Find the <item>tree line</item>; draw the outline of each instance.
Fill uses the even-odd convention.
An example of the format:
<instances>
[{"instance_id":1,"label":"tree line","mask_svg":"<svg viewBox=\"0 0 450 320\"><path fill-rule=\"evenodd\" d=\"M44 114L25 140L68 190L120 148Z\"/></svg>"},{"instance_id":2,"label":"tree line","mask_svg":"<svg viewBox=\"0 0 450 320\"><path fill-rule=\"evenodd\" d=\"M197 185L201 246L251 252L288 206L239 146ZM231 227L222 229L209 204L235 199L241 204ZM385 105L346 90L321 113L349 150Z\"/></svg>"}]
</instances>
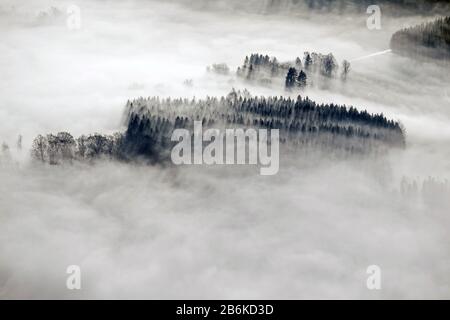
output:
<instances>
[{"instance_id":1,"label":"tree line","mask_svg":"<svg viewBox=\"0 0 450 320\"><path fill-rule=\"evenodd\" d=\"M392 50L397 53L417 58L425 57L426 58L440 59L450 63L450 17L444 17L433 21L412 27L403 29L393 34L390 45Z\"/></svg>"},{"instance_id":2,"label":"tree line","mask_svg":"<svg viewBox=\"0 0 450 320\"><path fill-rule=\"evenodd\" d=\"M383 114L371 114L366 111L359 111L355 108L333 104L319 104L308 98L299 96L295 99L280 97L253 97L245 93L233 91L226 97L208 97L202 100L190 99L161 99L157 97L141 98L127 102L125 121L127 125L127 130L125 134L125 142L130 152L142 155L155 153L159 154L172 144L170 140L171 131L176 128L192 129L193 121L202 121L203 126L207 127L222 128L226 127L280 129L280 142L291 145L303 145L339 148L357 152L369 152L380 147L404 147L405 143L404 131L400 123L386 118Z\"/></svg>"},{"instance_id":3,"label":"tree line","mask_svg":"<svg viewBox=\"0 0 450 320\"><path fill-rule=\"evenodd\" d=\"M173 129L180 128L192 129L194 121L202 121L203 127L222 128L263 128L280 130L280 142L288 146L339 149L349 153L369 153L394 147L404 147L405 141L404 132L400 123L388 119L382 114L371 114L366 111L358 111L356 108L333 104L319 104L308 98L299 96L295 99L280 97L253 97L247 92L237 92L233 90L227 97L208 97L204 99L179 99L152 97L135 99L127 102L123 120L126 125L126 132L109 135L95 134L82 136L76 139L67 132L36 137L33 143L32 152L33 159L52 164L82 160L88 161L104 157L125 160L141 158L154 162L161 162L169 159L171 150L175 142L171 141Z\"/></svg>"},{"instance_id":4,"label":"tree line","mask_svg":"<svg viewBox=\"0 0 450 320\"><path fill-rule=\"evenodd\" d=\"M33 140L31 152L32 158L36 160L54 165L75 160L92 160L100 158L122 158L122 152L123 134L117 133L111 135L95 134L85 135L75 138L68 132L60 132L56 134L39 135Z\"/></svg>"},{"instance_id":5,"label":"tree line","mask_svg":"<svg viewBox=\"0 0 450 320\"><path fill-rule=\"evenodd\" d=\"M305 7L311 10L317 10L321 12L328 11L338 11L339 13L356 12L365 12L365 10L368 6L376 4L382 6L383 9L389 8L391 10L383 10L390 15L396 15L408 13L422 13L429 14L437 12L449 12L449 4L448 0L379 0L375 2L372 0L270 0L268 4L268 9L274 10L285 7L291 10L296 7Z\"/></svg>"},{"instance_id":6,"label":"tree line","mask_svg":"<svg viewBox=\"0 0 450 320\"><path fill-rule=\"evenodd\" d=\"M314 77L320 81L320 77L334 78L338 75L339 65L332 52L326 55L314 52L304 52L303 62L299 56L293 62L279 62L276 57L269 57L268 55L254 54L245 57L243 65L237 68L237 75L242 78L249 80L256 80L262 83L271 83L271 79L281 77L285 79L285 88L290 89L297 87L301 88L310 84L310 78ZM346 59L342 63L342 67L340 75L341 79L345 80L350 71L350 64Z\"/></svg>"}]
</instances>

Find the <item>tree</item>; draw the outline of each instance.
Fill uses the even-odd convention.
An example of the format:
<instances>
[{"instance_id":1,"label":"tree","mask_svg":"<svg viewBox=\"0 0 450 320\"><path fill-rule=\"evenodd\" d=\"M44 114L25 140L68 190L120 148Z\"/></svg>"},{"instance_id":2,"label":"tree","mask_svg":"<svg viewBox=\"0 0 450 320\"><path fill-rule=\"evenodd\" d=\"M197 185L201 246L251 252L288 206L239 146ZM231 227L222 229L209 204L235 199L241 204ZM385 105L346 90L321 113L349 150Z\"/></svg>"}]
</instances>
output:
<instances>
[{"instance_id":1,"label":"tree","mask_svg":"<svg viewBox=\"0 0 450 320\"><path fill-rule=\"evenodd\" d=\"M106 140L102 135L98 134L92 134L87 137L86 141L87 153L88 157L96 157L103 153L103 150L105 146L106 142Z\"/></svg>"},{"instance_id":2,"label":"tree","mask_svg":"<svg viewBox=\"0 0 450 320\"><path fill-rule=\"evenodd\" d=\"M302 67L302 63L300 58L298 56L295 61L295 66L296 68L301 69Z\"/></svg>"},{"instance_id":3,"label":"tree","mask_svg":"<svg viewBox=\"0 0 450 320\"><path fill-rule=\"evenodd\" d=\"M248 69L247 78L248 79L252 79L253 75L253 66L251 63Z\"/></svg>"},{"instance_id":4,"label":"tree","mask_svg":"<svg viewBox=\"0 0 450 320\"><path fill-rule=\"evenodd\" d=\"M288 90L289 89L295 86L297 77L298 76L296 68L290 67L287 74L285 82L285 86Z\"/></svg>"},{"instance_id":5,"label":"tree","mask_svg":"<svg viewBox=\"0 0 450 320\"><path fill-rule=\"evenodd\" d=\"M300 87L305 87L307 83L307 77L306 73L302 70L301 70L297 78L297 82Z\"/></svg>"},{"instance_id":6,"label":"tree","mask_svg":"<svg viewBox=\"0 0 450 320\"><path fill-rule=\"evenodd\" d=\"M2 152L5 153L9 152L9 148L8 144L7 144L4 142L3 141L1 148Z\"/></svg>"},{"instance_id":7,"label":"tree","mask_svg":"<svg viewBox=\"0 0 450 320\"><path fill-rule=\"evenodd\" d=\"M309 52L305 52L304 55L304 64L305 70L310 70L311 66L313 62L313 61Z\"/></svg>"},{"instance_id":8,"label":"tree","mask_svg":"<svg viewBox=\"0 0 450 320\"><path fill-rule=\"evenodd\" d=\"M57 136L56 136L52 134L48 134L46 137L47 143L47 152L49 164L58 164L58 141Z\"/></svg>"},{"instance_id":9,"label":"tree","mask_svg":"<svg viewBox=\"0 0 450 320\"><path fill-rule=\"evenodd\" d=\"M86 157L86 152L87 148L86 143L87 137L84 135L83 135L76 139L77 148L76 155L76 156L82 158L82 159Z\"/></svg>"},{"instance_id":10,"label":"tree","mask_svg":"<svg viewBox=\"0 0 450 320\"><path fill-rule=\"evenodd\" d=\"M31 152L32 158L33 158L42 162L45 162L48 155L47 152L48 145L47 140L46 138L39 134L34 140L32 144L32 148Z\"/></svg>"},{"instance_id":11,"label":"tree","mask_svg":"<svg viewBox=\"0 0 450 320\"><path fill-rule=\"evenodd\" d=\"M7 162L9 162L11 160L11 156L8 144L7 145L4 141L1 146L0 161L1 164L3 158Z\"/></svg>"},{"instance_id":12,"label":"tree","mask_svg":"<svg viewBox=\"0 0 450 320\"><path fill-rule=\"evenodd\" d=\"M332 77L335 73L338 68L338 66L337 62L332 53L329 53L328 55L321 57L321 71L323 75L330 77Z\"/></svg>"},{"instance_id":13,"label":"tree","mask_svg":"<svg viewBox=\"0 0 450 320\"><path fill-rule=\"evenodd\" d=\"M274 60L273 60L270 72L271 72L271 76L274 77L279 75L279 66L277 61L275 57Z\"/></svg>"},{"instance_id":14,"label":"tree","mask_svg":"<svg viewBox=\"0 0 450 320\"><path fill-rule=\"evenodd\" d=\"M74 157L74 150L76 143L73 137L70 133L66 132L59 132L56 137L57 137L57 150L59 159L63 160L64 161L68 160L71 161Z\"/></svg>"},{"instance_id":15,"label":"tree","mask_svg":"<svg viewBox=\"0 0 450 320\"><path fill-rule=\"evenodd\" d=\"M350 64L347 60L343 60L342 65L342 69L341 78L344 80L346 80L347 76L350 71Z\"/></svg>"},{"instance_id":16,"label":"tree","mask_svg":"<svg viewBox=\"0 0 450 320\"><path fill-rule=\"evenodd\" d=\"M19 151L22 150L22 135L19 135L17 141L17 148Z\"/></svg>"}]
</instances>

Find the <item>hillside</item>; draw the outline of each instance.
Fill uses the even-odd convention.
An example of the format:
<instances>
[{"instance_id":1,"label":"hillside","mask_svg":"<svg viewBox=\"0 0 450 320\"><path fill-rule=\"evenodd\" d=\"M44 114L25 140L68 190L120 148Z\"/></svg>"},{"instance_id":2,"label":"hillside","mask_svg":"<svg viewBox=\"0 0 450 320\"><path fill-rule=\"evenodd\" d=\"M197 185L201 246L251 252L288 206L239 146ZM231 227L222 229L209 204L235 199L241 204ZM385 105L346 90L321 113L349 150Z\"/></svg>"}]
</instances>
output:
<instances>
[{"instance_id":1,"label":"hillside","mask_svg":"<svg viewBox=\"0 0 450 320\"><path fill-rule=\"evenodd\" d=\"M410 56L416 58L428 58L442 60L448 63L450 60L450 17L445 17L434 21L398 31L392 36L390 45L393 52L403 55Z\"/></svg>"}]
</instances>

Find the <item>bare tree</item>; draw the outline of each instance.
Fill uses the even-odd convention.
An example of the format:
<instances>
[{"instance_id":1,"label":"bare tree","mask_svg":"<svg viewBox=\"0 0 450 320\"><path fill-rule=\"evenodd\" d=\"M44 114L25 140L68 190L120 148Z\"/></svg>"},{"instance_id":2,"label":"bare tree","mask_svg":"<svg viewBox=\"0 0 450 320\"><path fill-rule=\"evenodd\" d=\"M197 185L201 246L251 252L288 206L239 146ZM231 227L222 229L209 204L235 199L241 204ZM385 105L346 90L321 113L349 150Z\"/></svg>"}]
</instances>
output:
<instances>
[{"instance_id":1,"label":"bare tree","mask_svg":"<svg viewBox=\"0 0 450 320\"><path fill-rule=\"evenodd\" d=\"M22 135L19 134L17 141L17 148L18 150L22 150Z\"/></svg>"},{"instance_id":2,"label":"bare tree","mask_svg":"<svg viewBox=\"0 0 450 320\"><path fill-rule=\"evenodd\" d=\"M350 71L350 64L347 60L343 60L342 66L342 70L341 77L344 81L345 80L347 79L347 76Z\"/></svg>"},{"instance_id":3,"label":"bare tree","mask_svg":"<svg viewBox=\"0 0 450 320\"><path fill-rule=\"evenodd\" d=\"M75 141L73 137L70 133L66 132L59 132L56 137L57 137L57 149L58 157L64 161L72 161L74 157L75 145L76 145Z\"/></svg>"},{"instance_id":4,"label":"bare tree","mask_svg":"<svg viewBox=\"0 0 450 320\"><path fill-rule=\"evenodd\" d=\"M47 139L41 135L38 135L34 140L32 146L31 154L33 158L42 162L45 162L48 155L47 154L47 150L48 146Z\"/></svg>"}]
</instances>

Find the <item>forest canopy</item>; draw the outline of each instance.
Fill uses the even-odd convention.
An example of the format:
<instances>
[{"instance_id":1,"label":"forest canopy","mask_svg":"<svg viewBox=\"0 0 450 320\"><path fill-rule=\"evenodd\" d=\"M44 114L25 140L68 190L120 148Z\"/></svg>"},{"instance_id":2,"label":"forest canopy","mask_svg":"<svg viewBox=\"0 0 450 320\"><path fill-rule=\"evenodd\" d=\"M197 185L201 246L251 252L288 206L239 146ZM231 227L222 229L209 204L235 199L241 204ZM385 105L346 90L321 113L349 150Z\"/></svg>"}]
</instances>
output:
<instances>
[{"instance_id":1,"label":"forest canopy","mask_svg":"<svg viewBox=\"0 0 450 320\"><path fill-rule=\"evenodd\" d=\"M280 143L295 149L319 148L323 150L338 151L344 154L369 154L395 147L404 147L405 141L404 132L400 123L388 119L382 114L371 114L366 111L358 111L356 108L333 104L319 104L306 97L299 96L295 99L280 97L253 97L247 91L237 92L233 90L227 97L208 97L203 100L162 98L158 97L140 98L127 102L125 112L126 132L112 135L94 134L80 137L76 139L66 132L44 136L40 135L33 142L32 155L34 159L47 163L56 164L78 160L90 160L104 157L123 160L145 159L153 163L161 163L170 159L170 152L175 143L171 139L172 132L178 128L192 129L194 121L201 121L204 127L215 128L251 128L280 129Z\"/></svg>"},{"instance_id":2,"label":"forest canopy","mask_svg":"<svg viewBox=\"0 0 450 320\"><path fill-rule=\"evenodd\" d=\"M445 61L446 63L450 62L450 17L436 19L437 20L412 27L403 29L394 34L391 39L391 49L396 53L417 58L431 58Z\"/></svg>"},{"instance_id":3,"label":"forest canopy","mask_svg":"<svg viewBox=\"0 0 450 320\"><path fill-rule=\"evenodd\" d=\"M285 85L286 89L291 89L295 87L303 87L310 85L314 82L319 83L324 82L328 79L334 79L339 74L342 80L346 79L350 71L350 64L347 60L343 60L340 75L338 71L340 67L336 59L332 53L324 54L313 52L304 52L303 61L300 57L296 57L294 61L281 62L275 57L271 57L257 53L246 56L242 66L238 67L237 74L241 78L252 81L257 81L262 84L269 84L274 79L280 78L285 80Z\"/></svg>"}]
</instances>

